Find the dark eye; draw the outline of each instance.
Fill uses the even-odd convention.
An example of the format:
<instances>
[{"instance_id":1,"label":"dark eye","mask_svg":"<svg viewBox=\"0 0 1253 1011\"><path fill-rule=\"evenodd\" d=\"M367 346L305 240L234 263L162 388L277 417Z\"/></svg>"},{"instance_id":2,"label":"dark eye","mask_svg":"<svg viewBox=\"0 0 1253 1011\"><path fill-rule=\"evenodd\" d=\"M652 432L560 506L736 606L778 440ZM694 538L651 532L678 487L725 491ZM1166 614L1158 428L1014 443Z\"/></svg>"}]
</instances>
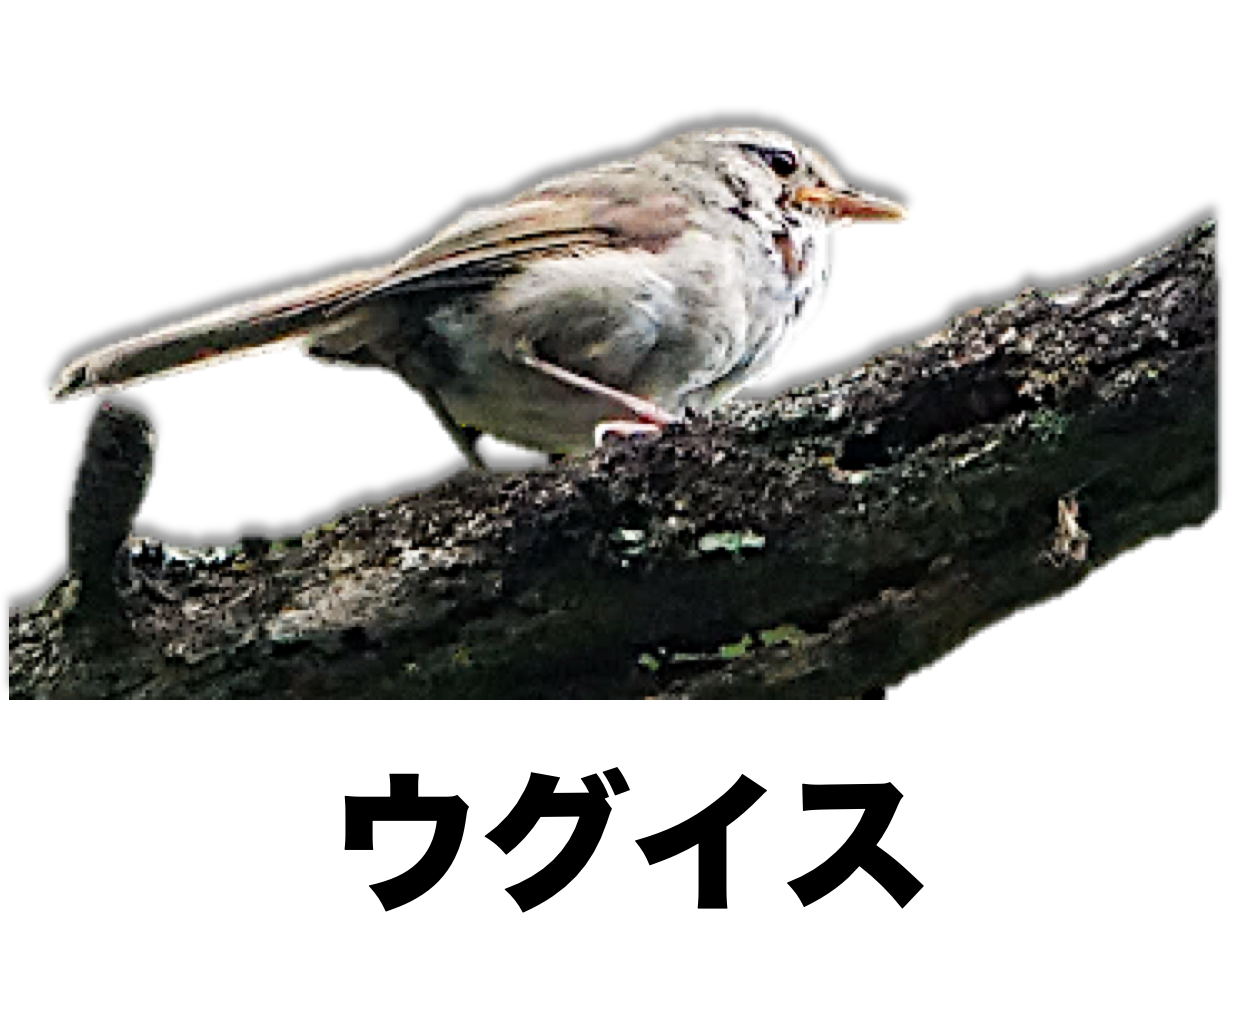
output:
<instances>
[{"instance_id":1,"label":"dark eye","mask_svg":"<svg viewBox=\"0 0 1253 1011\"><path fill-rule=\"evenodd\" d=\"M755 152L775 174L782 178L788 177L795 173L799 167L797 156L789 150L772 148L753 148Z\"/></svg>"}]
</instances>

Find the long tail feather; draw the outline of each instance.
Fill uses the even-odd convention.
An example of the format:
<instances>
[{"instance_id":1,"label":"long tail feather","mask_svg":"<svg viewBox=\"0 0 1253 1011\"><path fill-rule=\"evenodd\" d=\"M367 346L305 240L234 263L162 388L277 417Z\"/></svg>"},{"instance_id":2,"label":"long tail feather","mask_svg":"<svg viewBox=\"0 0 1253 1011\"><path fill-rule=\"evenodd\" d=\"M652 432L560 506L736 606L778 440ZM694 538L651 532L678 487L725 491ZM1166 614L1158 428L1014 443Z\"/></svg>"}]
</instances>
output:
<instances>
[{"instance_id":1,"label":"long tail feather","mask_svg":"<svg viewBox=\"0 0 1253 1011\"><path fill-rule=\"evenodd\" d=\"M157 374L247 352L258 347L303 336L318 336L324 331L341 331L361 321L348 317L327 318L329 309L378 282L384 273L378 268L359 270L222 309L162 328L84 355L65 367L53 392L58 399L100 388L117 386Z\"/></svg>"}]
</instances>

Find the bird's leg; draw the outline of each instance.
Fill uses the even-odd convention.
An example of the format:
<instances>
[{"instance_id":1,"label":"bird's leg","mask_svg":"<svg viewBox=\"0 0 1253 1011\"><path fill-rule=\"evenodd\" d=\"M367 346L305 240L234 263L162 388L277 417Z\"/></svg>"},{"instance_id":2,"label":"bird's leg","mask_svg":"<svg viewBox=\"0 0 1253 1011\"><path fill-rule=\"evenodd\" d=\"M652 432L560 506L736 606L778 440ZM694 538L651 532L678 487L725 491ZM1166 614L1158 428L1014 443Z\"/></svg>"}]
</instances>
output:
<instances>
[{"instance_id":1,"label":"bird's leg","mask_svg":"<svg viewBox=\"0 0 1253 1011\"><path fill-rule=\"evenodd\" d=\"M646 430L657 431L666 425L674 423L678 418L652 402L579 375L556 365L528 355L517 358L521 363L544 373L572 387L607 398L622 406L638 420L633 422L623 421L609 421L598 425L596 431L596 444L600 446L601 438L605 431L634 433Z\"/></svg>"},{"instance_id":2,"label":"bird's leg","mask_svg":"<svg viewBox=\"0 0 1253 1011\"><path fill-rule=\"evenodd\" d=\"M476 444L483 432L471 426L463 426L457 423L433 387L416 386L417 391L422 395L429 407L471 467L481 470L487 470L486 465L476 448Z\"/></svg>"}]
</instances>

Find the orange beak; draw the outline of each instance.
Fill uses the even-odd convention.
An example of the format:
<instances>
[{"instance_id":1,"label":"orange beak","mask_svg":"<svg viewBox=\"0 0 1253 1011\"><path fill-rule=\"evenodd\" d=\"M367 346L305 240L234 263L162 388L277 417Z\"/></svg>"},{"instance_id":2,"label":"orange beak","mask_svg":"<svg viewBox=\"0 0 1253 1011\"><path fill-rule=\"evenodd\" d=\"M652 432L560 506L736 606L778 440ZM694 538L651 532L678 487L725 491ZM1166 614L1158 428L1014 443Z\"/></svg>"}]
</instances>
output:
<instances>
[{"instance_id":1,"label":"orange beak","mask_svg":"<svg viewBox=\"0 0 1253 1011\"><path fill-rule=\"evenodd\" d=\"M799 205L820 208L834 219L851 221L868 220L900 220L907 216L905 208L888 199L850 189L835 190L824 185L799 188L794 195L794 202Z\"/></svg>"}]
</instances>

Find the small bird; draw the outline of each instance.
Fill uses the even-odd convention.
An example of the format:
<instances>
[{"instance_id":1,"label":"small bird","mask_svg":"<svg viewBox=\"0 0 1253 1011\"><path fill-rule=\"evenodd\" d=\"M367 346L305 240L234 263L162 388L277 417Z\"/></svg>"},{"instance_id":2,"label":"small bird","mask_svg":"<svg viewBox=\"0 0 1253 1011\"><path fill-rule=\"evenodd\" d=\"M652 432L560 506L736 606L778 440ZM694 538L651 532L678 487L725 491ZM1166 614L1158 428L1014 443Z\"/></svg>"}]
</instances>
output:
<instances>
[{"instance_id":1,"label":"small bird","mask_svg":"<svg viewBox=\"0 0 1253 1011\"><path fill-rule=\"evenodd\" d=\"M391 369L421 394L471 466L484 466L475 445L483 433L555 455L586 450L607 434L658 429L688 410L708 411L762 373L828 282L830 233L836 224L904 217L901 205L847 186L825 157L777 131L728 127L679 135L629 160L613 162L541 183L506 203L470 211L424 244L389 264L354 271L212 312L87 354L67 366L54 390L57 397L114 386L298 337L316 359Z\"/></svg>"}]
</instances>

